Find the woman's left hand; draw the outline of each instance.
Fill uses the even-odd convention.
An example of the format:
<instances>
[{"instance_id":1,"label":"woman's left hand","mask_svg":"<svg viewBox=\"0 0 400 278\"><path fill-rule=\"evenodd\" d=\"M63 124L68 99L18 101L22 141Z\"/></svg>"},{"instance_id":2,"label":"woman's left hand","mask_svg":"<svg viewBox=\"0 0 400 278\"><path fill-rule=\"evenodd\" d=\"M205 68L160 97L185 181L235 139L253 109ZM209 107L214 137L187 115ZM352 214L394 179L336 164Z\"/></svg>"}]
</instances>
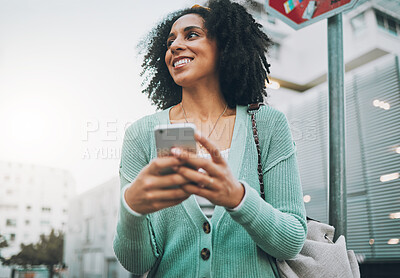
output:
<instances>
[{"instance_id":1,"label":"woman's left hand","mask_svg":"<svg viewBox=\"0 0 400 278\"><path fill-rule=\"evenodd\" d=\"M175 170L180 174L185 178L195 183L196 184L187 184L181 187L188 193L201 196L207 199L215 205L223 206L229 208L234 208L240 204L245 192L243 185L233 176L226 161L221 155L217 147L206 138L196 133L194 138L203 146L204 146L211 155L211 159L200 158L180 149L176 148L172 149L172 154L184 162L191 165L196 169L202 168L207 172L205 173L200 172L187 167L181 166Z\"/></svg>"}]
</instances>

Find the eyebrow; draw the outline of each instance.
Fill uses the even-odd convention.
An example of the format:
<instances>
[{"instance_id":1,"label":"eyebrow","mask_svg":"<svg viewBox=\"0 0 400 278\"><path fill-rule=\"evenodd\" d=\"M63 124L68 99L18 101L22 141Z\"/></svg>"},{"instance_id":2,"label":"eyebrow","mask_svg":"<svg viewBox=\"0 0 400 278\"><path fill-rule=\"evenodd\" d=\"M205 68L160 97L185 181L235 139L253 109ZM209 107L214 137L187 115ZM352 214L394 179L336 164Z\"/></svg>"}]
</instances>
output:
<instances>
[{"instance_id":1,"label":"eyebrow","mask_svg":"<svg viewBox=\"0 0 400 278\"><path fill-rule=\"evenodd\" d=\"M189 30L194 29L199 29L203 31L204 32L206 31L202 28L198 26L188 26L186 27L185 27L183 31L186 32ZM170 33L168 36L168 38L169 38L174 35L174 33Z\"/></svg>"}]
</instances>

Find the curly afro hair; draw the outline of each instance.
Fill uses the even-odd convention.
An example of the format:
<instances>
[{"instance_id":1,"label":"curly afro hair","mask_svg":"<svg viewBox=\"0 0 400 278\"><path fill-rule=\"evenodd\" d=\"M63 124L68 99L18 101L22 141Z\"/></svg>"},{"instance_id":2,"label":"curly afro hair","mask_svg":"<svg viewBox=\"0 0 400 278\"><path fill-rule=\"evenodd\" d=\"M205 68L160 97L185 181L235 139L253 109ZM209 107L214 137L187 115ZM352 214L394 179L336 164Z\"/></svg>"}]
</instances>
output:
<instances>
[{"instance_id":1,"label":"curly afro hair","mask_svg":"<svg viewBox=\"0 0 400 278\"><path fill-rule=\"evenodd\" d=\"M167 50L167 38L174 22L183 15L190 14L197 14L204 19L204 24L210 38L216 39L219 56L218 67L220 87L224 98L229 107L233 108L237 105L247 105L251 103L262 101L266 95L265 81L269 72L269 65L266 58L266 53L272 42L262 30L262 26L255 21L242 5L226 0L210 0L206 8L198 6L178 11L169 15L151 31L140 45L145 48L140 52L145 53L143 62L141 75L144 79L142 85L146 87L142 90L159 109L165 109L179 103L182 98L182 89L173 80L164 61L165 54Z\"/></svg>"}]
</instances>

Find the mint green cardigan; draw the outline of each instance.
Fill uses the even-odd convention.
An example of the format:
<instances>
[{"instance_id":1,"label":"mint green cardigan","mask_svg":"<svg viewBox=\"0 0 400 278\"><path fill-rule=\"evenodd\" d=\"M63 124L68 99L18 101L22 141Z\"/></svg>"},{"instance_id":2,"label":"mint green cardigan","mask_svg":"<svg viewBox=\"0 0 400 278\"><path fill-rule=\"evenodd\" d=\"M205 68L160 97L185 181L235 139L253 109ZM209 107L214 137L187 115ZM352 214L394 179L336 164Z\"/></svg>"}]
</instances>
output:
<instances>
[{"instance_id":1,"label":"mint green cardigan","mask_svg":"<svg viewBox=\"0 0 400 278\"><path fill-rule=\"evenodd\" d=\"M149 272L147 277L279 277L274 259L290 259L300 252L306 237L306 220L294 144L285 115L268 106L263 106L256 115L258 131L262 153L263 174L266 196L265 202L260 196L257 168L257 152L252 133L251 119L247 112L247 106L237 106L235 122L228 163L233 174L245 187L246 197L238 211L228 211L224 207L216 206L213 216L209 221L202 212L193 195L180 204L157 212L142 216L136 216L129 212L121 203L118 223L113 245L115 254L122 265L129 271L137 275ZM156 157L155 141L153 131L155 125L169 123L169 108L160 112L142 118L131 125L126 131L123 145L120 169L121 188L132 182L143 167ZM201 251L204 247L210 251L210 257L206 260L202 258ZM211 233L203 232L204 222L209 222Z\"/></svg>"}]
</instances>

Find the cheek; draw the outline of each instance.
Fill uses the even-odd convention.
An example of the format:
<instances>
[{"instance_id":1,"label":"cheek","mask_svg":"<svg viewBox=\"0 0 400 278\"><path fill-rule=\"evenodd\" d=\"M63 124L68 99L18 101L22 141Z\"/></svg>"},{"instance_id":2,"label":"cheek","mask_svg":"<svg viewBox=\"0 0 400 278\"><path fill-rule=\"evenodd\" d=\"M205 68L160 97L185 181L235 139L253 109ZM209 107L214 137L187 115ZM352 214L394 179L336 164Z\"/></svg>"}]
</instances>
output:
<instances>
[{"instance_id":1,"label":"cheek","mask_svg":"<svg viewBox=\"0 0 400 278\"><path fill-rule=\"evenodd\" d=\"M172 74L171 71L170 63L171 55L168 50L165 55L165 57L164 61L170 75Z\"/></svg>"},{"instance_id":2,"label":"cheek","mask_svg":"<svg viewBox=\"0 0 400 278\"><path fill-rule=\"evenodd\" d=\"M218 54L216 53L212 53L214 54L210 55L210 60L212 65L214 69L217 69L218 61Z\"/></svg>"},{"instance_id":3,"label":"cheek","mask_svg":"<svg viewBox=\"0 0 400 278\"><path fill-rule=\"evenodd\" d=\"M216 68L217 63L218 65L219 55L218 50L216 44L217 43L210 43L208 46L208 51L210 59Z\"/></svg>"},{"instance_id":4,"label":"cheek","mask_svg":"<svg viewBox=\"0 0 400 278\"><path fill-rule=\"evenodd\" d=\"M167 50L165 54L165 58L164 61L168 69L170 68L171 61L172 57L171 51L169 50Z\"/></svg>"},{"instance_id":5,"label":"cheek","mask_svg":"<svg viewBox=\"0 0 400 278\"><path fill-rule=\"evenodd\" d=\"M164 61L167 67L168 67L169 56L171 56L167 53L169 52L167 51L164 58Z\"/></svg>"}]
</instances>

